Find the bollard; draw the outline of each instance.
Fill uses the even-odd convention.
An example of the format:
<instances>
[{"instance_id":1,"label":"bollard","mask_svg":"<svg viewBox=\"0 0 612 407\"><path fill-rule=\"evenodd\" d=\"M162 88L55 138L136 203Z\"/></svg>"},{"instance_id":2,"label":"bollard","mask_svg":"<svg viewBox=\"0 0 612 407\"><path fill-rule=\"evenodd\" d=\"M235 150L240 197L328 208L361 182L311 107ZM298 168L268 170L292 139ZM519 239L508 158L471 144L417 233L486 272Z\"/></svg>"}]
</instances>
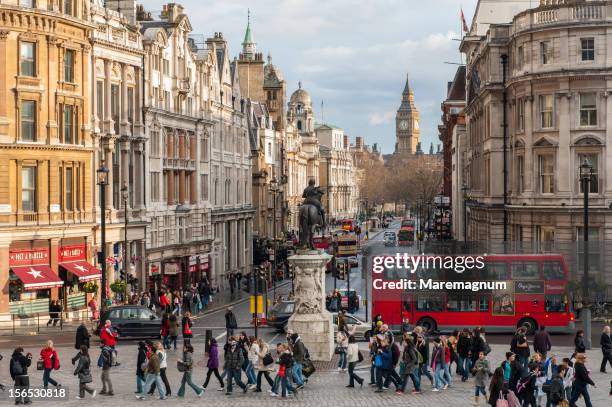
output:
<instances>
[{"instance_id":1,"label":"bollard","mask_svg":"<svg viewBox=\"0 0 612 407\"><path fill-rule=\"evenodd\" d=\"M212 330L208 329L205 332L205 351L206 353L210 352L210 339L212 339Z\"/></svg>"}]
</instances>

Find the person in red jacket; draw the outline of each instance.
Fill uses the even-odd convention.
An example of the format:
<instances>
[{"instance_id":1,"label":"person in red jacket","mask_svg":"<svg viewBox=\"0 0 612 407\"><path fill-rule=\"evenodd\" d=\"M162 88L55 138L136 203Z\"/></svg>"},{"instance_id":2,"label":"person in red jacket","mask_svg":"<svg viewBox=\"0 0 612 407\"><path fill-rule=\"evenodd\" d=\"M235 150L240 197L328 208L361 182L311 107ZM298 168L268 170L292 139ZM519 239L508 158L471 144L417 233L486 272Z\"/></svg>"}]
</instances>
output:
<instances>
[{"instance_id":1,"label":"person in red jacket","mask_svg":"<svg viewBox=\"0 0 612 407\"><path fill-rule=\"evenodd\" d=\"M51 340L48 340L45 347L42 348L40 352L40 358L43 363L43 382L44 388L47 388L49 383L57 387L61 386L58 382L51 378L51 373L53 369L57 370L60 368L58 355Z\"/></svg>"},{"instance_id":2,"label":"person in red jacket","mask_svg":"<svg viewBox=\"0 0 612 407\"><path fill-rule=\"evenodd\" d=\"M162 312L170 313L170 303L169 299L168 299L165 291L162 291L159 301Z\"/></svg>"},{"instance_id":3,"label":"person in red jacket","mask_svg":"<svg viewBox=\"0 0 612 407\"><path fill-rule=\"evenodd\" d=\"M106 320L104 326L100 332L100 339L104 346L110 347L112 350L112 366L119 366L119 364L116 360L117 354L115 347L117 340L118 334L113 328L110 320Z\"/></svg>"}]
</instances>

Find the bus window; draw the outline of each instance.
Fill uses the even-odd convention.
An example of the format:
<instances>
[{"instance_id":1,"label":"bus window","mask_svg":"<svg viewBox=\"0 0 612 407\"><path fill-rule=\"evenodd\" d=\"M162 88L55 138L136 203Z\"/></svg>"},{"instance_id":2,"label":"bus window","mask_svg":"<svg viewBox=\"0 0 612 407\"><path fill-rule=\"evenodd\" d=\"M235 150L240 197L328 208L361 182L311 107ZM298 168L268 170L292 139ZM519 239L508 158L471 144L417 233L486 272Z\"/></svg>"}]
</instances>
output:
<instances>
[{"instance_id":1,"label":"bus window","mask_svg":"<svg viewBox=\"0 0 612 407\"><path fill-rule=\"evenodd\" d=\"M411 302L408 300L404 300L402 304L403 306L403 311L410 312L411 310Z\"/></svg>"},{"instance_id":2,"label":"bus window","mask_svg":"<svg viewBox=\"0 0 612 407\"><path fill-rule=\"evenodd\" d=\"M508 280L507 263L497 263L493 262L491 263L486 263L486 266L484 270L484 278L488 280L497 281L503 281Z\"/></svg>"},{"instance_id":3,"label":"bus window","mask_svg":"<svg viewBox=\"0 0 612 407\"><path fill-rule=\"evenodd\" d=\"M489 310L489 304L490 296L488 295L481 295L479 299L479 312L488 312Z\"/></svg>"},{"instance_id":4,"label":"bus window","mask_svg":"<svg viewBox=\"0 0 612 407\"><path fill-rule=\"evenodd\" d=\"M417 311L443 311L443 298L440 296L419 296L417 299Z\"/></svg>"},{"instance_id":5,"label":"bus window","mask_svg":"<svg viewBox=\"0 0 612 407\"><path fill-rule=\"evenodd\" d=\"M565 298L563 294L546 294L545 297L545 312L566 312L566 305Z\"/></svg>"},{"instance_id":6,"label":"bus window","mask_svg":"<svg viewBox=\"0 0 612 407\"><path fill-rule=\"evenodd\" d=\"M543 265L544 280L561 280L565 279L564 272L561 262L557 261L545 261L541 264Z\"/></svg>"},{"instance_id":7,"label":"bus window","mask_svg":"<svg viewBox=\"0 0 612 407\"><path fill-rule=\"evenodd\" d=\"M476 300L475 295L467 294L447 294L447 311L452 312L471 312L476 311Z\"/></svg>"},{"instance_id":8,"label":"bus window","mask_svg":"<svg viewBox=\"0 0 612 407\"><path fill-rule=\"evenodd\" d=\"M515 261L511 263L512 279L535 280L540 279L537 262L521 262Z\"/></svg>"}]
</instances>

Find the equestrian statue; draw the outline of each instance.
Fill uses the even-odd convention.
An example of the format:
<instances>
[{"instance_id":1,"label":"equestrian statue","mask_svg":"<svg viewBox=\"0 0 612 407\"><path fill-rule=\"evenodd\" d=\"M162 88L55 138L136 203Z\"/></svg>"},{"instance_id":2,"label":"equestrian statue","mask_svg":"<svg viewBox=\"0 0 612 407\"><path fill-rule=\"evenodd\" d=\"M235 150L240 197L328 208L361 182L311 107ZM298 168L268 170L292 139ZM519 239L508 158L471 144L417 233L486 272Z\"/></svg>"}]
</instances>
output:
<instances>
[{"instance_id":1,"label":"equestrian statue","mask_svg":"<svg viewBox=\"0 0 612 407\"><path fill-rule=\"evenodd\" d=\"M321 203L321 198L324 193L321 188L315 185L315 179L310 179L307 187L305 188L302 197L305 199L299 209L300 244L300 248L305 248L314 249L313 237L316 229L319 228L325 229L325 213Z\"/></svg>"}]
</instances>

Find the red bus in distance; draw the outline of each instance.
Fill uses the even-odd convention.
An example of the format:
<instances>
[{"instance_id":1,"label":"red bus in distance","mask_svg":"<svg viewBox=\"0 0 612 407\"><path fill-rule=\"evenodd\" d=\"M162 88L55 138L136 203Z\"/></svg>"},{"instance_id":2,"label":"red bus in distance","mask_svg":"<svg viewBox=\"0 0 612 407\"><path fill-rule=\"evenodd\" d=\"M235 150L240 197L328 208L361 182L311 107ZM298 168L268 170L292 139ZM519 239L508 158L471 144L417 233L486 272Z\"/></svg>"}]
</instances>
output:
<instances>
[{"instance_id":1,"label":"red bus in distance","mask_svg":"<svg viewBox=\"0 0 612 407\"><path fill-rule=\"evenodd\" d=\"M419 325L431 330L450 330L466 328L483 327L489 332L514 332L518 326L527 325L531 332L544 324L549 332L572 332L574 328L574 314L571 309L566 292L566 287L569 276L567 264L563 256L555 254L544 254L540 255L484 255L485 266L482 270L472 269L459 274L452 270L417 270L413 275L405 270L387 269L381 274L372 273L372 315L381 314L383 321L394 330L399 330L403 318L408 318L411 324ZM421 279L439 281L506 281L507 290L469 291L453 291L418 289L418 283ZM417 288L413 290L405 290L384 288L376 290L375 286L381 286L381 281L400 281L403 277L417 282Z\"/></svg>"}]
</instances>

